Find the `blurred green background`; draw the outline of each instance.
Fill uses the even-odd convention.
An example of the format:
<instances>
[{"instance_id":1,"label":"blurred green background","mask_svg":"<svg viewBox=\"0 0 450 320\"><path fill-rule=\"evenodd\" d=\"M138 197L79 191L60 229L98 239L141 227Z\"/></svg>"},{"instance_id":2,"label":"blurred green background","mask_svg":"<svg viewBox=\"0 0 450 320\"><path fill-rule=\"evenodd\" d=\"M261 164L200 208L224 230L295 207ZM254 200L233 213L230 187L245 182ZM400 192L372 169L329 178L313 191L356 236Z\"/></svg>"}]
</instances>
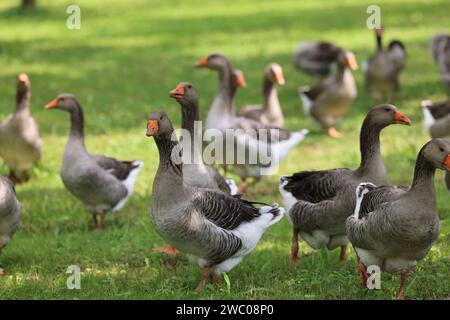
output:
<instances>
[{"instance_id":1,"label":"blurred green background","mask_svg":"<svg viewBox=\"0 0 450 320\"><path fill-rule=\"evenodd\" d=\"M32 113L39 123L44 144L44 154L29 183L16 187L22 206L22 221L20 229L0 257L0 265L8 273L0 279L0 299L64 298L137 299L181 298L234 299L391 299L399 283L399 278L383 274L381 291L361 290L353 251L343 267L337 266L338 252L312 251L302 242L301 251L309 254L294 268L288 266L291 229L286 219L267 232L254 252L228 274L230 281L217 288L209 286L198 296L193 291L200 277L200 271L183 257L171 258L151 253L151 248L165 243L150 225L149 210L152 181L158 164L157 151L153 140L145 137L146 113L156 109L165 110L178 128L180 121L179 105L167 96L179 81L191 81L198 89L201 99L201 116L205 117L217 86L217 74L193 68L195 61L212 51L220 51L227 55L235 67L244 70L248 87L238 92L236 105L261 102L262 73L266 63L277 62L283 66L287 84L278 91L288 129L310 128L312 134L291 152L279 169L279 174L287 174L306 169L324 169L336 167L356 167L359 162L358 135L362 118L373 105L364 90L361 70L354 72L360 93L351 110L338 127L346 135L340 140L328 139L304 113L296 93L298 86L315 83L313 79L296 71L292 64L292 53L299 41L324 39L355 51L360 64L375 51L375 36L366 26L368 1L349 0L333 1L255 1L99 0L38 0L35 8L24 10L19 9L20 0L1 0L0 7L0 115L3 118L15 108L15 77L20 72L28 72L32 86ZM391 126L382 133L382 151L392 183L410 185L417 151L429 138L423 128L420 101L425 98L440 101L446 99L446 89L428 52L428 41L436 31L450 31L450 3L446 1L424 1L391 0L376 2L382 8L382 23L385 27L385 43L395 38L404 41L408 55L407 66L401 76L402 89L394 104L413 121L413 127ZM44 111L43 106L61 92L70 92L78 97L85 110L87 147L93 153L102 153L125 160L143 159L145 166L138 180L134 195L122 211L107 218L105 231L96 232L91 229L91 219L78 201L65 190L59 176L62 155L69 127L68 114L56 111ZM442 181L442 172L438 172L436 180L438 210L443 223L440 238L424 261L420 262L407 287L406 298L432 299L450 297L449 237L450 233L450 200ZM250 190L249 199L269 202L280 202L277 173ZM67 290L65 271L69 265L79 265L82 271L81 290ZM66 7L77 3L81 9L81 30L66 29ZM7 167L0 160L0 174L7 175Z\"/></svg>"}]
</instances>

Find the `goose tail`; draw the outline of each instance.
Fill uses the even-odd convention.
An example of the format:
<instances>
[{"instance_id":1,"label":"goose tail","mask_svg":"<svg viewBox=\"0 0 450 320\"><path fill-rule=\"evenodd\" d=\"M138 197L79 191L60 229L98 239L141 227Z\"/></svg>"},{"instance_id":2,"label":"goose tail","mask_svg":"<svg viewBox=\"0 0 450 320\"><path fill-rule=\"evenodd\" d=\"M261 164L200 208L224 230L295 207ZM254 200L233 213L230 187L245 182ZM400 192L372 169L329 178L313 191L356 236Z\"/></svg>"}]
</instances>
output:
<instances>
[{"instance_id":1,"label":"goose tail","mask_svg":"<svg viewBox=\"0 0 450 320\"><path fill-rule=\"evenodd\" d=\"M143 167L144 163L143 161L135 161L131 164L135 167L129 172L128 177L121 183L126 187L127 191L127 196L122 199L117 204L111 211L113 212L121 210L124 206L126 202L132 194L134 190L134 186L141 169Z\"/></svg>"},{"instance_id":2,"label":"goose tail","mask_svg":"<svg viewBox=\"0 0 450 320\"><path fill-rule=\"evenodd\" d=\"M266 228L278 222L283 218L285 210L284 208L280 207L278 203L275 203L271 205L262 206L259 210L262 216L266 216L270 218L271 219L266 220L267 222Z\"/></svg>"},{"instance_id":3,"label":"goose tail","mask_svg":"<svg viewBox=\"0 0 450 320\"><path fill-rule=\"evenodd\" d=\"M226 184L229 186L230 190L230 194L232 195L236 195L238 192L238 187L236 183L233 179L225 179Z\"/></svg>"}]
</instances>

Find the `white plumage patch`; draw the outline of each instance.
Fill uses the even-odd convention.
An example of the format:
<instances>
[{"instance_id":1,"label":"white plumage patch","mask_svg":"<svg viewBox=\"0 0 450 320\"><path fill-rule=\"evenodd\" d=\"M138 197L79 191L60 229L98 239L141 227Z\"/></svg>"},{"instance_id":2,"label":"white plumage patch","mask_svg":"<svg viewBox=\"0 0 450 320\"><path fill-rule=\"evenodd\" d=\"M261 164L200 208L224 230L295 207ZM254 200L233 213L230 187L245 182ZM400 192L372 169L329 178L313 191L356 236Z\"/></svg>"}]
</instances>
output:
<instances>
[{"instance_id":1,"label":"white plumage patch","mask_svg":"<svg viewBox=\"0 0 450 320\"><path fill-rule=\"evenodd\" d=\"M128 176L122 183L126 188L128 192L127 191L127 196L122 199L110 212L114 212L122 209L129 197L132 195L134 188L135 183L140 171L144 164L142 161L134 161L133 164L137 167L130 171L130 172Z\"/></svg>"},{"instance_id":2,"label":"white plumage patch","mask_svg":"<svg viewBox=\"0 0 450 320\"><path fill-rule=\"evenodd\" d=\"M427 131L429 131L431 126L435 123L436 120L433 117L429 109L427 107L431 105L431 101L429 100L425 100L421 102L422 108L423 106L424 122L424 126Z\"/></svg>"},{"instance_id":3,"label":"white plumage patch","mask_svg":"<svg viewBox=\"0 0 450 320\"><path fill-rule=\"evenodd\" d=\"M366 194L376 187L375 185L369 182L362 182L364 183L360 183L356 189L356 204L353 217L358 218L361 205L362 202L365 194Z\"/></svg>"},{"instance_id":4,"label":"white plumage patch","mask_svg":"<svg viewBox=\"0 0 450 320\"><path fill-rule=\"evenodd\" d=\"M231 195L236 195L238 192L238 188L234 180L232 179L227 179L225 180L230 189Z\"/></svg>"},{"instance_id":5,"label":"white plumage patch","mask_svg":"<svg viewBox=\"0 0 450 320\"><path fill-rule=\"evenodd\" d=\"M283 188L288 184L288 183L287 179L283 176L281 177L280 178L279 191L283 198L285 207L285 214L287 218L291 225L293 225L293 223L289 213L292 207L297 201L297 199L288 191Z\"/></svg>"},{"instance_id":6,"label":"white plumage patch","mask_svg":"<svg viewBox=\"0 0 450 320\"><path fill-rule=\"evenodd\" d=\"M304 91L310 90L308 86L305 87L299 88L298 93L299 96L302 102L303 108L305 115L310 115L311 108L312 106L312 102L304 93Z\"/></svg>"}]
</instances>

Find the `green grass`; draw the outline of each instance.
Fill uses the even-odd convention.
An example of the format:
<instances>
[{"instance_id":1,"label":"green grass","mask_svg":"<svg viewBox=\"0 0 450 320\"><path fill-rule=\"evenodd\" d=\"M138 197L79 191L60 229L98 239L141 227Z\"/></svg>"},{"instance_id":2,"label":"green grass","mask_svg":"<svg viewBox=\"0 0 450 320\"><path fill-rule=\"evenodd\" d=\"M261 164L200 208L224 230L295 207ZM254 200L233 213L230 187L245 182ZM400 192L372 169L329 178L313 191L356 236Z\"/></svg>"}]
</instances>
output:
<instances>
[{"instance_id":1,"label":"green grass","mask_svg":"<svg viewBox=\"0 0 450 320\"><path fill-rule=\"evenodd\" d=\"M169 91L180 81L190 81L196 85L201 95L201 115L205 116L217 85L217 75L212 72L193 69L194 61L212 51L220 51L229 56L234 66L245 71L248 87L238 93L237 105L259 102L263 67L270 62L278 62L284 67L287 84L279 93L289 129L310 128L312 132L306 141L290 153L279 170L280 174L304 170L358 165L358 130L363 117L372 104L363 88L361 71L354 72L360 93L351 111L340 125L346 136L340 140L327 139L304 114L296 95L296 88L314 80L295 71L291 62L293 49L301 39L327 39L354 50L360 63L374 50L374 35L365 26L367 1L348 0L334 1L229 1L225 4L211 1L105 0L98 1L78 0L82 10L82 30L72 31L65 28L66 8L73 0L40 0L37 9L23 14L17 8L19 0L3 0L0 4L0 114L2 118L14 109L15 74L24 71L29 72L33 90L32 113L39 122L44 142L44 155L30 182L16 188L22 207L22 226L0 257L0 264L8 273L0 279L0 299L75 299L111 298L162 299L202 298L211 299L392 299L400 279L383 274L381 291L367 291L360 288L353 251L344 266L337 267L338 252L312 251L302 242L301 252L312 253L293 269L288 264L291 229L285 219L267 232L258 246L240 265L228 273L232 285L228 289L224 282L219 288L209 286L198 296L193 292L201 273L183 257L175 259L151 253L151 248L165 243L153 229L149 215L151 188L158 161L157 151L153 140L145 137L145 114L156 109L164 109L178 127L180 122L179 106L167 96ZM408 65L401 77L402 90L395 104L413 120L413 127L391 126L382 133L382 151L392 183L410 185L417 151L429 138L423 129L420 99L444 100L446 92L427 50L429 38L436 30L450 30L448 15L450 4L446 1L396 1L379 1L387 41L396 37L404 41L408 52ZM61 92L72 92L79 98L85 108L87 145L91 152L102 153L125 159L143 159L146 165L136 184L136 192L122 211L107 218L105 231L96 232L91 229L91 219L77 200L66 191L60 179L61 158L68 132L68 114L56 111L44 111L43 106ZM436 181L438 210L442 221L441 235L426 258L420 262L407 287L406 297L420 299L448 299L450 295L449 241L450 237L450 200L442 182L442 172L438 172ZM282 202L278 190L278 177L273 175L251 190L250 199L269 202ZM66 289L66 268L74 264L82 268L81 291ZM7 174L7 168L1 163L0 174Z\"/></svg>"}]
</instances>

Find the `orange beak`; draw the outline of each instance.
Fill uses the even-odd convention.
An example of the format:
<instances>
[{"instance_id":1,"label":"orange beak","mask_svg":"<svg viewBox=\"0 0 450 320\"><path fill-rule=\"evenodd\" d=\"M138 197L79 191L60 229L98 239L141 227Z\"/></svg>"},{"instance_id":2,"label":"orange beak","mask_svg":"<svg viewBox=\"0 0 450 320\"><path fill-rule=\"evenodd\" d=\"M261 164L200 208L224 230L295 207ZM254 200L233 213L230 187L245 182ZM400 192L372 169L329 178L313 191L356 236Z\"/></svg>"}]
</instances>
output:
<instances>
[{"instance_id":1,"label":"orange beak","mask_svg":"<svg viewBox=\"0 0 450 320\"><path fill-rule=\"evenodd\" d=\"M285 81L283 73L280 69L279 71L275 72L274 73L274 77L276 81L279 85L284 85L285 83Z\"/></svg>"},{"instance_id":2,"label":"orange beak","mask_svg":"<svg viewBox=\"0 0 450 320\"><path fill-rule=\"evenodd\" d=\"M19 73L18 80L18 81L22 83L23 84L27 84L29 83L29 79L27 75L28 74L22 73L20 75Z\"/></svg>"},{"instance_id":3,"label":"orange beak","mask_svg":"<svg viewBox=\"0 0 450 320\"><path fill-rule=\"evenodd\" d=\"M175 87L177 88L175 88L170 91L170 95L171 97L176 99L181 98L183 97L185 93L185 89L183 85L181 84L180 84Z\"/></svg>"},{"instance_id":4,"label":"orange beak","mask_svg":"<svg viewBox=\"0 0 450 320\"><path fill-rule=\"evenodd\" d=\"M347 66L352 70L357 70L358 68L358 64L354 55L355 54L349 54L347 57Z\"/></svg>"},{"instance_id":5,"label":"orange beak","mask_svg":"<svg viewBox=\"0 0 450 320\"><path fill-rule=\"evenodd\" d=\"M399 111L395 111L394 118L395 123L400 124L404 124L410 126L411 124L411 122L409 118L408 118L403 114Z\"/></svg>"},{"instance_id":6,"label":"orange beak","mask_svg":"<svg viewBox=\"0 0 450 320\"><path fill-rule=\"evenodd\" d=\"M147 126L147 130L146 134L149 138L149 136L153 136L157 134L159 130L158 120L148 120Z\"/></svg>"},{"instance_id":7,"label":"orange beak","mask_svg":"<svg viewBox=\"0 0 450 320\"><path fill-rule=\"evenodd\" d=\"M207 67L208 65L208 57L205 57L197 61L197 64L196 62L195 67Z\"/></svg>"},{"instance_id":8,"label":"orange beak","mask_svg":"<svg viewBox=\"0 0 450 320\"><path fill-rule=\"evenodd\" d=\"M447 156L443 164L446 170L449 171L450 171L450 154L448 155Z\"/></svg>"},{"instance_id":9,"label":"orange beak","mask_svg":"<svg viewBox=\"0 0 450 320\"><path fill-rule=\"evenodd\" d=\"M242 72L238 73L236 73L235 77L236 83L238 87L245 87L247 86L245 78Z\"/></svg>"},{"instance_id":10,"label":"orange beak","mask_svg":"<svg viewBox=\"0 0 450 320\"><path fill-rule=\"evenodd\" d=\"M57 107L58 103L58 99L56 98L54 99L49 103L45 106L45 109L52 109Z\"/></svg>"}]
</instances>

